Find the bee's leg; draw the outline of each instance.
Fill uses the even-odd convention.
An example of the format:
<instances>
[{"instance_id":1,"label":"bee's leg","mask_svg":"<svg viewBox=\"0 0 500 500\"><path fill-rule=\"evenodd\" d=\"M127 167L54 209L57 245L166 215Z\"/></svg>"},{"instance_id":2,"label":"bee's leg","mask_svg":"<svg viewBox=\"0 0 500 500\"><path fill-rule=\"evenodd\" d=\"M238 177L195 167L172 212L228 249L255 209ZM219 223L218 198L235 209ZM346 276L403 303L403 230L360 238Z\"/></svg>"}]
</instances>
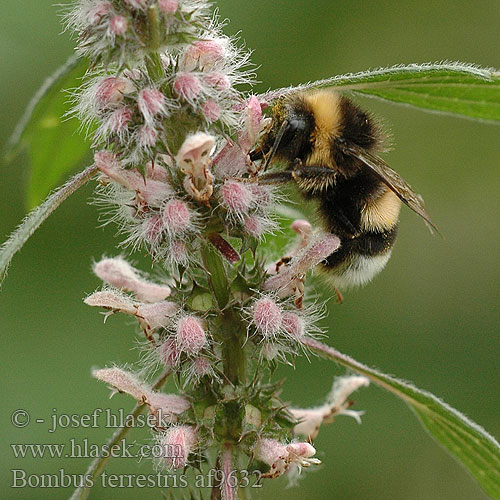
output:
<instances>
[{"instance_id":1,"label":"bee's leg","mask_svg":"<svg viewBox=\"0 0 500 500\"><path fill-rule=\"evenodd\" d=\"M291 171L292 176L301 189L308 192L320 192L325 190L332 186L334 186L336 182L336 173L332 168L319 166L305 166L300 162L296 161L292 170Z\"/></svg>"},{"instance_id":2,"label":"bee's leg","mask_svg":"<svg viewBox=\"0 0 500 500\"><path fill-rule=\"evenodd\" d=\"M293 172L289 170L280 171L263 174L258 176L253 179L260 184L281 184L290 182L294 180Z\"/></svg>"}]
</instances>

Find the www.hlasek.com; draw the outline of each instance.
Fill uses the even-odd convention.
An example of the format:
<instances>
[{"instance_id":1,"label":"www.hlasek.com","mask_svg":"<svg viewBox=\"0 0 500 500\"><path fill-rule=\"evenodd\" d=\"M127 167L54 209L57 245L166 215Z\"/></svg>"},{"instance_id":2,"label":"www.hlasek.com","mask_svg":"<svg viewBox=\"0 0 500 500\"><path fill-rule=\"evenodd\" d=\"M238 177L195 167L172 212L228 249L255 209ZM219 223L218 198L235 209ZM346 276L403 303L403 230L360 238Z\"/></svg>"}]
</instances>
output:
<instances>
[{"instance_id":1,"label":"www.hlasek.com","mask_svg":"<svg viewBox=\"0 0 500 500\"><path fill-rule=\"evenodd\" d=\"M86 438L79 441L73 438L66 443L53 443L35 444L31 443L25 444L16 443L10 445L15 458L96 458L100 457L121 458L155 459L183 457L183 449L178 445L140 444L135 440L130 442L124 439L119 443L112 446L101 444L92 443Z\"/></svg>"},{"instance_id":2,"label":"www.hlasek.com","mask_svg":"<svg viewBox=\"0 0 500 500\"><path fill-rule=\"evenodd\" d=\"M54 474L29 474L23 469L11 469L12 477L11 488L91 488L98 483L104 488L184 488L189 486L198 489L206 488L210 489L225 482L232 488L261 488L261 475L260 471L233 470L225 474L221 469L211 469L205 473L201 473L189 476L182 474L167 474L159 472L155 474L109 474L105 470L99 478L94 478L90 475L84 474L67 474L64 469L60 469Z\"/></svg>"}]
</instances>

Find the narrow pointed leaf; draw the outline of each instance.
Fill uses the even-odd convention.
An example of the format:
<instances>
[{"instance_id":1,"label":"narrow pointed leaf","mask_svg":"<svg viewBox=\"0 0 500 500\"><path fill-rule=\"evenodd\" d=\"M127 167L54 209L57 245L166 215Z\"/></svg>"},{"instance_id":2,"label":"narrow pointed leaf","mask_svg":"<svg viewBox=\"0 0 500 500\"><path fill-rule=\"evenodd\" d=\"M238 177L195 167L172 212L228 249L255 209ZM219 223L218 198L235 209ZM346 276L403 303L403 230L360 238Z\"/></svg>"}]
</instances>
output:
<instances>
[{"instance_id":1,"label":"narrow pointed leaf","mask_svg":"<svg viewBox=\"0 0 500 500\"><path fill-rule=\"evenodd\" d=\"M303 342L316 353L368 377L375 383L399 397L416 413L427 431L459 461L465 466L480 485L491 498L500 499L500 444L481 427L431 393L417 388L412 385L368 367L324 344L313 339L307 339Z\"/></svg>"},{"instance_id":2,"label":"narrow pointed leaf","mask_svg":"<svg viewBox=\"0 0 500 500\"><path fill-rule=\"evenodd\" d=\"M392 102L414 106L429 111L454 114L481 120L500 122L500 71L490 68L480 68L474 65L456 62L457 63L433 63L402 65L337 76L292 88L283 88L260 95L261 100L270 102L281 96L303 90L328 87L381 98Z\"/></svg>"},{"instance_id":3,"label":"narrow pointed leaf","mask_svg":"<svg viewBox=\"0 0 500 500\"><path fill-rule=\"evenodd\" d=\"M65 118L64 115L68 112L70 96L67 90L75 88L81 84L81 77L85 74L88 64L85 60L72 56L66 63L47 79L32 99L9 141L8 146L7 160L11 161L22 148L28 148L31 166L30 179L27 192L27 200L28 208L33 208L55 187L59 184L64 177L78 166L88 154L90 149L90 144L79 129L79 121L75 118Z\"/></svg>"},{"instance_id":4,"label":"narrow pointed leaf","mask_svg":"<svg viewBox=\"0 0 500 500\"><path fill-rule=\"evenodd\" d=\"M40 205L27 215L15 231L11 234L9 238L0 248L0 285L1 285L7 273L11 261L13 257L24 245L29 238L61 203L82 186L96 173L97 167L93 165L76 175L51 195Z\"/></svg>"}]
</instances>

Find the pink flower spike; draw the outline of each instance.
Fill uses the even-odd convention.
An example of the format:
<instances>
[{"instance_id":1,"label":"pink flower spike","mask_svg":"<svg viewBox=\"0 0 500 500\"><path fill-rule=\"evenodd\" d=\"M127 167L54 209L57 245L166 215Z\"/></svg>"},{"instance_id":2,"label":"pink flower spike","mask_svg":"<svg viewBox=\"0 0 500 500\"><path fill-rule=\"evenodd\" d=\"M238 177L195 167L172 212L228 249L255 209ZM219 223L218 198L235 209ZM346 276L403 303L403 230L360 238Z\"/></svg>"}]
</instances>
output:
<instances>
[{"instance_id":1,"label":"pink flower spike","mask_svg":"<svg viewBox=\"0 0 500 500\"><path fill-rule=\"evenodd\" d=\"M179 72L176 77L173 85L174 89L178 96L187 101L193 103L199 96L202 90L202 85L198 77L191 73L185 72Z\"/></svg>"},{"instance_id":2,"label":"pink flower spike","mask_svg":"<svg viewBox=\"0 0 500 500\"><path fill-rule=\"evenodd\" d=\"M167 14L173 14L177 11L178 7L178 1L176 0L158 0L158 5L161 11Z\"/></svg>"},{"instance_id":3,"label":"pink flower spike","mask_svg":"<svg viewBox=\"0 0 500 500\"><path fill-rule=\"evenodd\" d=\"M119 15L114 15L110 20L109 28L112 34L120 36L124 34L127 30L128 26L128 21L126 17Z\"/></svg>"},{"instance_id":4,"label":"pink flower spike","mask_svg":"<svg viewBox=\"0 0 500 500\"><path fill-rule=\"evenodd\" d=\"M198 354L203 347L207 344L207 337L203 326L200 320L194 316L184 316L178 321L175 334L176 345L181 352L185 352L190 355Z\"/></svg>"},{"instance_id":5,"label":"pink flower spike","mask_svg":"<svg viewBox=\"0 0 500 500\"><path fill-rule=\"evenodd\" d=\"M220 116L221 112L220 108L216 101L209 99L201 105L201 110L203 115L208 122L214 122L218 120Z\"/></svg>"},{"instance_id":6,"label":"pink flower spike","mask_svg":"<svg viewBox=\"0 0 500 500\"><path fill-rule=\"evenodd\" d=\"M156 115L166 113L165 102L165 97L159 90L152 88L145 88L140 91L138 97L138 106L140 111L143 115L146 122L151 123Z\"/></svg>"},{"instance_id":7,"label":"pink flower spike","mask_svg":"<svg viewBox=\"0 0 500 500\"><path fill-rule=\"evenodd\" d=\"M105 258L95 264L93 270L98 277L105 282L117 288L127 291L133 292L139 300L147 302L158 302L166 299L171 294L171 289L166 285L161 285L147 281L141 278L136 270L126 261L119 256L114 258Z\"/></svg>"},{"instance_id":8,"label":"pink flower spike","mask_svg":"<svg viewBox=\"0 0 500 500\"><path fill-rule=\"evenodd\" d=\"M104 382L113 387L115 391L124 392L134 397L137 401L141 401L143 398L145 393L149 390L148 386L141 381L133 374L127 371L117 367L109 368L93 370L92 375L99 380Z\"/></svg>"},{"instance_id":9,"label":"pink flower spike","mask_svg":"<svg viewBox=\"0 0 500 500\"><path fill-rule=\"evenodd\" d=\"M252 321L258 332L262 334L266 338L275 336L279 331L282 325L282 314L281 307L273 300L267 297L263 297L255 302L252 309Z\"/></svg>"},{"instance_id":10,"label":"pink flower spike","mask_svg":"<svg viewBox=\"0 0 500 500\"><path fill-rule=\"evenodd\" d=\"M175 469L181 469L187 466L189 454L193 451L197 444L198 438L197 433L194 427L186 425L172 427L158 437L158 443L161 449L161 457L162 461L168 468Z\"/></svg>"}]
</instances>

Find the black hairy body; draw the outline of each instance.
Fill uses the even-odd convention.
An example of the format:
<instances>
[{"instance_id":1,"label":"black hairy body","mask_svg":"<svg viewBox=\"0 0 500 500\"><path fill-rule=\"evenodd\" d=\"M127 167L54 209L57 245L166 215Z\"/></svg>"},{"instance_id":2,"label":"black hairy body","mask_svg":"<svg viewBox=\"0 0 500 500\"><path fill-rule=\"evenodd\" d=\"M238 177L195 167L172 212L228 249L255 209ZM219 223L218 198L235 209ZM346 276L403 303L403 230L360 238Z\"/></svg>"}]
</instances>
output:
<instances>
[{"instance_id":1,"label":"black hairy body","mask_svg":"<svg viewBox=\"0 0 500 500\"><path fill-rule=\"evenodd\" d=\"M340 248L326 259L323 265L335 288L345 288L366 283L383 268L390 256L396 238L401 200L432 225L420 199L403 180L375 154L383 148L383 135L380 128L373 118L346 97L329 90L317 90L297 94L280 99L273 108L272 126L260 146L250 155L254 161L272 154L272 163L285 163L287 169L259 175L260 182L276 183L294 181L305 200L315 200L325 230L338 236L342 242Z\"/></svg>"}]
</instances>

